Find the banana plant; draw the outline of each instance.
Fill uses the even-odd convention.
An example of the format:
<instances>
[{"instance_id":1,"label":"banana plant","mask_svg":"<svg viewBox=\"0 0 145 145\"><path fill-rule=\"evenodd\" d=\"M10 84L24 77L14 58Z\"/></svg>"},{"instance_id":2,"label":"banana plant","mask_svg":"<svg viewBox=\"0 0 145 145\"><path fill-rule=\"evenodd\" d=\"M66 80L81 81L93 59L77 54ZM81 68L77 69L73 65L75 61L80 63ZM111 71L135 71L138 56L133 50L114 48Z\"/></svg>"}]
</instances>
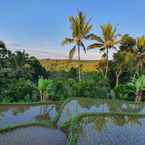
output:
<instances>
[{"instance_id":1,"label":"banana plant","mask_svg":"<svg viewBox=\"0 0 145 145\"><path fill-rule=\"evenodd\" d=\"M136 78L135 76L130 83L127 84L132 87L135 92L136 97L135 98L135 102L138 103L143 99L143 93L145 90L145 75L142 75Z\"/></svg>"}]
</instances>

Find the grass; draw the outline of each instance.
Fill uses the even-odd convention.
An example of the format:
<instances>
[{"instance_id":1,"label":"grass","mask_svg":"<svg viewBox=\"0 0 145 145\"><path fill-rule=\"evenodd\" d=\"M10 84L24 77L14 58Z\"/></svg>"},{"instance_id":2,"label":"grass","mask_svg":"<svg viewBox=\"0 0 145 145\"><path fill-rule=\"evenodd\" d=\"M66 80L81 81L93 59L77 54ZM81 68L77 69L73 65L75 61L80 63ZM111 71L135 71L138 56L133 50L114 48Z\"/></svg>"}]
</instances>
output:
<instances>
[{"instance_id":1,"label":"grass","mask_svg":"<svg viewBox=\"0 0 145 145\"><path fill-rule=\"evenodd\" d=\"M37 105L35 106L40 105L54 104L60 104L63 102L61 101L56 101L48 100L50 101L42 102L21 102L7 103L0 103L0 105L33 105L31 106L35 105L33 106Z\"/></svg>"},{"instance_id":2,"label":"grass","mask_svg":"<svg viewBox=\"0 0 145 145\"><path fill-rule=\"evenodd\" d=\"M59 60L49 59L43 59L41 60L40 61L41 65L47 70L51 72L61 72L70 70L71 68L75 68L77 69L78 67L78 63L80 63L80 64L82 67L82 72L95 72L96 70L96 65L97 61L95 60L82 60L79 62L77 61L79 60L71 60L67 59L63 60L57 59Z\"/></svg>"},{"instance_id":3,"label":"grass","mask_svg":"<svg viewBox=\"0 0 145 145\"><path fill-rule=\"evenodd\" d=\"M145 114L137 113L133 113L119 112L109 112L101 113L103 112L99 113L100 112L96 113L83 113L77 116L75 117L77 117L79 122L84 118L87 117L97 116L95 117L99 116L103 116L105 117L112 116L122 116L137 117L145 117ZM71 119L68 121L63 123L61 126L62 129L66 129L70 127L72 119Z\"/></svg>"},{"instance_id":4,"label":"grass","mask_svg":"<svg viewBox=\"0 0 145 145\"><path fill-rule=\"evenodd\" d=\"M79 134L78 131L79 133L79 122L77 117L73 117L71 121L71 125L70 125L68 138L67 143L67 145L76 145Z\"/></svg>"},{"instance_id":5,"label":"grass","mask_svg":"<svg viewBox=\"0 0 145 145\"><path fill-rule=\"evenodd\" d=\"M4 128L2 128L0 129L0 133L2 133L6 132L11 131L18 128L23 128L33 126L40 126L45 127L49 128L47 127L54 128L55 127L54 123L50 121L33 121L29 122L22 124L8 126Z\"/></svg>"},{"instance_id":6,"label":"grass","mask_svg":"<svg viewBox=\"0 0 145 145\"><path fill-rule=\"evenodd\" d=\"M74 98L69 98L65 100L61 101L56 101L50 100L43 102L18 102L8 103L4 103L0 102L0 105L35 105L33 106L37 105L41 105L52 104L61 104L61 110L62 110L66 103L67 103L72 100L79 100L81 103L81 100L96 103L101 102L105 102L103 101L108 102L113 102L111 101L122 103L128 103L135 104L135 102L133 101L124 100L116 99L109 99L95 98L91 98L87 97L89 98L84 97L86 98L82 97L72 97ZM141 104L145 104L145 100L144 102L139 103Z\"/></svg>"}]
</instances>

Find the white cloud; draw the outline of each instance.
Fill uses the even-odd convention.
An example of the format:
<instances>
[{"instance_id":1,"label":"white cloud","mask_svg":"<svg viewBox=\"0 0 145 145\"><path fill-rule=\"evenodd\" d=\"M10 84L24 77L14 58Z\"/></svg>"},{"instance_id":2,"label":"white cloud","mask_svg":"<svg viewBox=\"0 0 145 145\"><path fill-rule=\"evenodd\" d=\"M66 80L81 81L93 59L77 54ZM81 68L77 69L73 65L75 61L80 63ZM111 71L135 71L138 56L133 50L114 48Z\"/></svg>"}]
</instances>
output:
<instances>
[{"instance_id":1,"label":"white cloud","mask_svg":"<svg viewBox=\"0 0 145 145\"><path fill-rule=\"evenodd\" d=\"M20 51L24 50L32 56L36 56L38 58L42 59L42 58L59 59L68 59L69 50L70 50L69 48L58 46L57 48L53 46L50 42L46 41L41 42L32 42L29 44L25 45L15 41L4 40L9 50L15 51L20 50ZM92 60L100 59L102 55L102 53L96 49L94 50L87 51L87 54L85 54L82 50L81 53L81 59L85 59ZM113 51L110 51L109 56L109 58L112 58L112 55ZM77 59L77 53L76 51L74 58L75 59Z\"/></svg>"}]
</instances>

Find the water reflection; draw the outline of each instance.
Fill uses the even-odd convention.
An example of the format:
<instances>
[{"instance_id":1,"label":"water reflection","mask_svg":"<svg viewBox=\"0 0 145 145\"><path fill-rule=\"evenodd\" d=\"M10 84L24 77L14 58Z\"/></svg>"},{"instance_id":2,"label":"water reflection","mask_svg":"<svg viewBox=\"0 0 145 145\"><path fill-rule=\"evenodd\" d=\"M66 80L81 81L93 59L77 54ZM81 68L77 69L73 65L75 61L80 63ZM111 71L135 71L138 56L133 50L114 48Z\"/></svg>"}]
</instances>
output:
<instances>
[{"instance_id":1,"label":"water reflection","mask_svg":"<svg viewBox=\"0 0 145 145\"><path fill-rule=\"evenodd\" d=\"M50 119L54 120L57 115L57 110L58 112L56 105L52 104L53 105L41 105L37 106L23 105L11 105L7 106L3 105L0 106L0 128L3 128L10 125L14 125L22 123L25 123L34 120L43 120Z\"/></svg>"},{"instance_id":2,"label":"water reflection","mask_svg":"<svg viewBox=\"0 0 145 145\"><path fill-rule=\"evenodd\" d=\"M145 133L145 118L130 117L124 116L106 117L100 116L98 117L88 117L82 120L81 125L81 127L78 140L77 145L89 145L87 144L94 145L144 145L145 143L145 137L144 139Z\"/></svg>"},{"instance_id":3,"label":"water reflection","mask_svg":"<svg viewBox=\"0 0 145 145\"><path fill-rule=\"evenodd\" d=\"M74 116L84 113L88 113L105 112L130 112L141 113L145 113L145 109L143 104L123 103L125 102L122 103L118 101L91 101L87 99L82 99L84 100L73 100L69 102L65 105L61 114L61 116L58 123L59 124L63 123L69 120ZM121 118L120 119L123 123L123 119Z\"/></svg>"}]
</instances>

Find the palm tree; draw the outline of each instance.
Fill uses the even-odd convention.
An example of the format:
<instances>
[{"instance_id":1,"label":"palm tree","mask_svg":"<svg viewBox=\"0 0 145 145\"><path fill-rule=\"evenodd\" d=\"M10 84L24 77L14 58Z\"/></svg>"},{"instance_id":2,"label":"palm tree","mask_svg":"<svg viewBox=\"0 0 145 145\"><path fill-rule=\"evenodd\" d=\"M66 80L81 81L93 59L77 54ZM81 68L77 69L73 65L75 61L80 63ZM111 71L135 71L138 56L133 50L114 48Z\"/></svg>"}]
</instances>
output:
<instances>
[{"instance_id":1,"label":"palm tree","mask_svg":"<svg viewBox=\"0 0 145 145\"><path fill-rule=\"evenodd\" d=\"M63 42L62 43L63 47L64 45L68 45L72 44L73 46L74 47L70 50L69 55L69 59L72 59L77 49L78 53L78 57L79 65L78 69L79 75L79 80L81 80L81 76L80 63L80 47L81 49L81 46L86 54L86 48L83 41L87 38L92 28L92 25L90 24L90 20L86 20L86 16L81 12L80 13L79 11L77 16L71 16L69 17L69 21L71 26L72 36L71 38L65 38Z\"/></svg>"},{"instance_id":2,"label":"palm tree","mask_svg":"<svg viewBox=\"0 0 145 145\"><path fill-rule=\"evenodd\" d=\"M145 36L137 37L139 38L135 39L132 37L126 34L127 35L125 35L122 37L120 49L121 51L130 52L134 55L135 67L135 68L137 72L138 73L142 73L145 65Z\"/></svg>"},{"instance_id":3,"label":"palm tree","mask_svg":"<svg viewBox=\"0 0 145 145\"><path fill-rule=\"evenodd\" d=\"M88 49L90 49L99 48L101 52L102 50L104 53L103 55L106 59L106 66L105 75L106 77L108 73L109 61L109 49L116 48L116 46L119 42L119 40L117 40L118 35L116 33L116 26L114 29L111 23L106 24L102 25L101 26L102 36L97 36L99 35L92 34L88 36L89 39L97 41L95 43L89 46L88 45Z\"/></svg>"},{"instance_id":4,"label":"palm tree","mask_svg":"<svg viewBox=\"0 0 145 145\"><path fill-rule=\"evenodd\" d=\"M135 56L136 60L136 65L137 73L142 73L143 71L143 69L145 65L145 36L140 36L142 37L138 37L136 41L136 45L135 50L134 52L136 57Z\"/></svg>"}]
</instances>

